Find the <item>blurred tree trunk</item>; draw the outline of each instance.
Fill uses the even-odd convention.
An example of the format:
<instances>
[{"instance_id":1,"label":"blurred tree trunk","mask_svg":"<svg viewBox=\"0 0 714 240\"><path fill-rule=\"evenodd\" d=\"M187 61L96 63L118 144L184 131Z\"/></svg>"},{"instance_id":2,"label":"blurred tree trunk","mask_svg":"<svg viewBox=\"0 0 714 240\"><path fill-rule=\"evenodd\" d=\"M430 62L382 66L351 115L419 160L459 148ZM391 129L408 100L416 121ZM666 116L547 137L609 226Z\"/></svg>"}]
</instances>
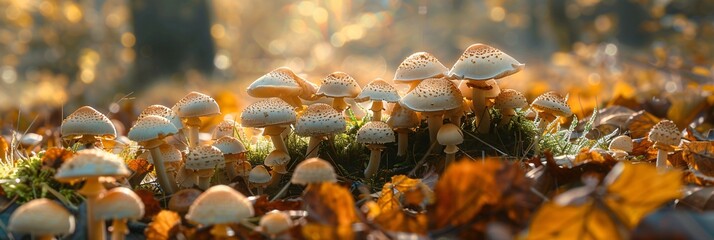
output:
<instances>
[{"instance_id":1,"label":"blurred tree trunk","mask_svg":"<svg viewBox=\"0 0 714 240\"><path fill-rule=\"evenodd\" d=\"M631 47L648 47L653 35L644 29L644 23L651 18L650 17L645 5L634 1L621 1L617 1L615 9L619 20L618 22L617 37L620 42Z\"/></svg>"},{"instance_id":2,"label":"blurred tree trunk","mask_svg":"<svg viewBox=\"0 0 714 240\"><path fill-rule=\"evenodd\" d=\"M197 70L203 73L208 73L213 70L214 46L210 33L211 26L208 0L130 0L130 5L132 12L133 25L136 43L134 48L136 52L135 71L136 76L133 78L132 89L140 89L139 84L144 85L153 81L162 76L182 74L189 70Z\"/></svg>"},{"instance_id":3,"label":"blurred tree trunk","mask_svg":"<svg viewBox=\"0 0 714 240\"><path fill-rule=\"evenodd\" d=\"M578 37L579 33L573 20L568 18L567 13L567 6L568 0L548 0L547 4L550 17L550 24L553 28L555 37L560 51L571 51L574 43L578 41Z\"/></svg>"}]
</instances>

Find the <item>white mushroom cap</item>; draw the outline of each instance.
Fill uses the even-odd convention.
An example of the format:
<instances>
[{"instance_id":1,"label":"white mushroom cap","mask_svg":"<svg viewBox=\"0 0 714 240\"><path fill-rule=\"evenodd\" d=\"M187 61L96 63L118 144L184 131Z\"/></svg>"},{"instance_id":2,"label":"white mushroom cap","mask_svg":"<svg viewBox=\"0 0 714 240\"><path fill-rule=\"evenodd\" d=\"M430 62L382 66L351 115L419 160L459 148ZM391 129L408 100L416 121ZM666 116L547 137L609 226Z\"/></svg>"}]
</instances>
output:
<instances>
[{"instance_id":1,"label":"white mushroom cap","mask_svg":"<svg viewBox=\"0 0 714 240\"><path fill-rule=\"evenodd\" d=\"M410 129L418 127L420 122L419 116L413 111L403 107L399 104L395 104L390 116L391 117L387 120L387 124L391 127L395 129L400 128L405 128Z\"/></svg>"},{"instance_id":2,"label":"white mushroom cap","mask_svg":"<svg viewBox=\"0 0 714 240\"><path fill-rule=\"evenodd\" d=\"M648 137L649 141L671 146L677 146L680 144L682 135L674 122L670 120L662 120L653 126L649 133Z\"/></svg>"},{"instance_id":3,"label":"white mushroom cap","mask_svg":"<svg viewBox=\"0 0 714 240\"><path fill-rule=\"evenodd\" d=\"M116 187L106 192L96 203L94 213L96 218L105 220L114 219L128 219L135 220L143 217L145 210L144 205L138 195L129 188L121 187Z\"/></svg>"},{"instance_id":4,"label":"white mushroom cap","mask_svg":"<svg viewBox=\"0 0 714 240\"><path fill-rule=\"evenodd\" d=\"M146 142L152 140L159 139L178 133L178 129L176 129L175 125L170 122L165 118L158 116L154 115L150 115L139 119L129 131L128 136L132 141L141 142Z\"/></svg>"},{"instance_id":5,"label":"white mushroom cap","mask_svg":"<svg viewBox=\"0 0 714 240\"><path fill-rule=\"evenodd\" d=\"M397 102L401 99L396 89L391 85L380 78L378 78L367 84L360 94L354 100L358 102L371 101L376 101Z\"/></svg>"},{"instance_id":6,"label":"white mushroom cap","mask_svg":"<svg viewBox=\"0 0 714 240\"><path fill-rule=\"evenodd\" d=\"M159 146L159 150L161 153L162 159L164 163L176 162L180 162L184 159L183 158L181 151L179 150L174 146L170 144L163 144ZM154 164L151 155L148 151L145 151L140 157L146 159L149 163Z\"/></svg>"},{"instance_id":7,"label":"white mushroom cap","mask_svg":"<svg viewBox=\"0 0 714 240\"><path fill-rule=\"evenodd\" d=\"M270 181L271 177L270 173L267 170L263 165L259 165L250 170L248 178L249 178L249 182L254 183L262 184L267 183Z\"/></svg>"},{"instance_id":8,"label":"white mushroom cap","mask_svg":"<svg viewBox=\"0 0 714 240\"><path fill-rule=\"evenodd\" d=\"M254 215L253 207L251 203L244 195L230 187L223 185L216 185L208 189L197 198L190 207L188 212L185 217L189 220L205 226L219 224L237 223Z\"/></svg>"},{"instance_id":9,"label":"white mushroom cap","mask_svg":"<svg viewBox=\"0 0 714 240\"><path fill-rule=\"evenodd\" d=\"M323 78L321 85L316 95L320 96L335 97L341 97L354 98L360 94L361 89L356 80L349 75L343 72L334 72Z\"/></svg>"},{"instance_id":10,"label":"white mushroom cap","mask_svg":"<svg viewBox=\"0 0 714 240\"><path fill-rule=\"evenodd\" d=\"M165 118L171 122L178 130L183 129L183 124L181 120L178 116L176 112L165 106L161 105L151 105L143 110L138 117L138 119L151 115L159 116Z\"/></svg>"},{"instance_id":11,"label":"white mushroom cap","mask_svg":"<svg viewBox=\"0 0 714 240\"><path fill-rule=\"evenodd\" d=\"M319 86L309 81L303 79L298 76L296 80L298 83L302 88L301 94L298 97L305 100L312 101L318 100L321 97L316 95L317 91L319 88Z\"/></svg>"},{"instance_id":12,"label":"white mushroom cap","mask_svg":"<svg viewBox=\"0 0 714 240\"><path fill-rule=\"evenodd\" d=\"M317 137L317 136L334 135L345 131L346 127L346 122L342 114L336 111L332 106L322 103L315 103L307 107L307 108L300 117L295 124L295 133L300 136Z\"/></svg>"},{"instance_id":13,"label":"white mushroom cap","mask_svg":"<svg viewBox=\"0 0 714 240\"><path fill-rule=\"evenodd\" d=\"M259 224L263 232L271 235L275 235L283 232L291 228L293 224L291 219L289 215L280 211L274 210L265 214L260 220Z\"/></svg>"},{"instance_id":14,"label":"white mushroom cap","mask_svg":"<svg viewBox=\"0 0 714 240\"><path fill-rule=\"evenodd\" d=\"M214 139L218 139L224 136L234 136L234 131L237 127L241 127L238 123L233 120L227 119L226 119L222 121L214 128L212 135L213 140Z\"/></svg>"},{"instance_id":15,"label":"white mushroom cap","mask_svg":"<svg viewBox=\"0 0 714 240\"><path fill-rule=\"evenodd\" d=\"M416 52L402 61L395 72L394 81L397 83L407 83L412 81L444 76L448 73L449 69L444 66L438 59L429 53L425 52Z\"/></svg>"},{"instance_id":16,"label":"white mushroom cap","mask_svg":"<svg viewBox=\"0 0 714 240\"><path fill-rule=\"evenodd\" d=\"M403 107L418 112L438 112L462 107L462 97L461 93L455 85L450 80L435 78L424 80L413 90L403 97L400 102Z\"/></svg>"},{"instance_id":17,"label":"white mushroom cap","mask_svg":"<svg viewBox=\"0 0 714 240\"><path fill-rule=\"evenodd\" d=\"M185 169L196 170L200 170L213 169L220 164L224 164L224 158L222 152L217 148L213 146L198 146L191 149L188 154L185 164Z\"/></svg>"},{"instance_id":18,"label":"white mushroom cap","mask_svg":"<svg viewBox=\"0 0 714 240\"><path fill-rule=\"evenodd\" d=\"M280 67L262 76L249 85L247 89L248 95L258 98L285 97L299 96L303 90L303 86L299 83L297 79L301 80L290 68L284 67Z\"/></svg>"},{"instance_id":19,"label":"white mushroom cap","mask_svg":"<svg viewBox=\"0 0 714 240\"><path fill-rule=\"evenodd\" d=\"M244 127L248 127L261 128L274 125L288 125L294 123L296 120L296 114L292 107L286 102L278 98L270 98L256 102L248 106L241 114L241 121Z\"/></svg>"},{"instance_id":20,"label":"white mushroom cap","mask_svg":"<svg viewBox=\"0 0 714 240\"><path fill-rule=\"evenodd\" d=\"M463 133L459 127L452 123L448 123L442 125L438 132L437 137L437 141L442 145L458 145L463 143ZM454 152L446 152L449 153L456 153Z\"/></svg>"},{"instance_id":21,"label":"white mushroom cap","mask_svg":"<svg viewBox=\"0 0 714 240\"><path fill-rule=\"evenodd\" d=\"M33 146L38 144L41 143L44 137L41 135L34 133L26 133L28 134L24 134L19 140L21 145L26 146Z\"/></svg>"},{"instance_id":22,"label":"white mushroom cap","mask_svg":"<svg viewBox=\"0 0 714 240\"><path fill-rule=\"evenodd\" d=\"M512 89L505 89L495 98L495 107L502 110L504 109L508 109L523 108L528 106L528 102L524 95L520 92L516 90Z\"/></svg>"},{"instance_id":23,"label":"white mushroom cap","mask_svg":"<svg viewBox=\"0 0 714 240\"><path fill-rule=\"evenodd\" d=\"M634 147L633 144L632 140L629 136L623 135L613 138L609 145L609 150L612 151L617 150L621 150L627 152L632 152Z\"/></svg>"},{"instance_id":24,"label":"white mushroom cap","mask_svg":"<svg viewBox=\"0 0 714 240\"><path fill-rule=\"evenodd\" d=\"M45 198L39 198L30 201L19 206L11 215L9 221L8 230L21 233L29 233L36 236L49 235L62 235L74 232L75 224L75 217L61 205L55 202Z\"/></svg>"},{"instance_id":25,"label":"white mushroom cap","mask_svg":"<svg viewBox=\"0 0 714 240\"><path fill-rule=\"evenodd\" d=\"M553 115L565 117L570 116L573 114L569 106L566 102L564 98L555 92L551 91L552 92L547 92L539 96L531 103L531 107L535 110L539 112L545 112L553 114Z\"/></svg>"},{"instance_id":26,"label":"white mushroom cap","mask_svg":"<svg viewBox=\"0 0 714 240\"><path fill-rule=\"evenodd\" d=\"M293 184L297 184L304 185L315 183L336 182L336 174L334 169L332 165L328 162L322 159L318 158L311 158L303 161L297 165L292 176L291 181Z\"/></svg>"},{"instance_id":27,"label":"white mushroom cap","mask_svg":"<svg viewBox=\"0 0 714 240\"><path fill-rule=\"evenodd\" d=\"M461 79L478 80L498 79L517 73L525 66L512 57L500 50L484 44L473 44L467 48L459 59L453 66L449 72L449 76Z\"/></svg>"},{"instance_id":28,"label":"white mushroom cap","mask_svg":"<svg viewBox=\"0 0 714 240\"><path fill-rule=\"evenodd\" d=\"M395 135L391 127L385 123L380 121L371 121L366 124L359 129L356 136L356 140L358 143L369 144L381 144L390 143L395 141Z\"/></svg>"},{"instance_id":29,"label":"white mushroom cap","mask_svg":"<svg viewBox=\"0 0 714 240\"><path fill-rule=\"evenodd\" d=\"M272 150L266 157L264 161L265 166L271 167L278 166L283 166L287 164L290 160L290 156L286 153L282 151L278 150Z\"/></svg>"},{"instance_id":30,"label":"white mushroom cap","mask_svg":"<svg viewBox=\"0 0 714 240\"><path fill-rule=\"evenodd\" d=\"M55 178L60 181L68 181L77 180L89 177L110 177L129 176L131 173L124 163L124 161L120 156L97 149L86 149L77 152L70 160L63 163L56 173Z\"/></svg>"},{"instance_id":31,"label":"white mushroom cap","mask_svg":"<svg viewBox=\"0 0 714 240\"><path fill-rule=\"evenodd\" d=\"M110 119L109 119L103 114L91 107L87 106L83 106L65 118L61 125L61 135L65 138L73 138L85 135L90 135L111 138L116 138L116 130Z\"/></svg>"},{"instance_id":32,"label":"white mushroom cap","mask_svg":"<svg viewBox=\"0 0 714 240\"><path fill-rule=\"evenodd\" d=\"M213 98L208 95L197 92L191 92L176 103L172 109L177 113L179 117L183 118L194 117L201 117L215 115L220 114L220 109L217 102Z\"/></svg>"},{"instance_id":33,"label":"white mushroom cap","mask_svg":"<svg viewBox=\"0 0 714 240\"><path fill-rule=\"evenodd\" d=\"M213 143L213 146L217 148L224 154L234 154L247 152L246 148L245 147L237 138L230 136L225 136L218 139L218 140Z\"/></svg>"}]
</instances>

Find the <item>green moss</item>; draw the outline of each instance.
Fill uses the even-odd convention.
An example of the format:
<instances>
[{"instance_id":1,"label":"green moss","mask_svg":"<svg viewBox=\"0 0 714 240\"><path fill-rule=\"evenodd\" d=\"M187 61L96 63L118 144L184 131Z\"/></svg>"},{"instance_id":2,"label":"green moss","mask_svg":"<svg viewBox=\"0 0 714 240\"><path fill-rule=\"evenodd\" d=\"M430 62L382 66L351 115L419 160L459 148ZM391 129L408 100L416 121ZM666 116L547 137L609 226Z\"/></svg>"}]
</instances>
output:
<instances>
[{"instance_id":1,"label":"green moss","mask_svg":"<svg viewBox=\"0 0 714 240\"><path fill-rule=\"evenodd\" d=\"M14 164L11 171L7 171L8 164L4 164L0 184L8 197L11 198L17 197L18 202L23 203L38 198L59 198L50 192L56 191L63 197L73 204L79 204L84 200L71 185L60 183L54 179L55 170L50 168L43 168L41 159L43 152L37 156L24 159L18 159Z\"/></svg>"}]
</instances>

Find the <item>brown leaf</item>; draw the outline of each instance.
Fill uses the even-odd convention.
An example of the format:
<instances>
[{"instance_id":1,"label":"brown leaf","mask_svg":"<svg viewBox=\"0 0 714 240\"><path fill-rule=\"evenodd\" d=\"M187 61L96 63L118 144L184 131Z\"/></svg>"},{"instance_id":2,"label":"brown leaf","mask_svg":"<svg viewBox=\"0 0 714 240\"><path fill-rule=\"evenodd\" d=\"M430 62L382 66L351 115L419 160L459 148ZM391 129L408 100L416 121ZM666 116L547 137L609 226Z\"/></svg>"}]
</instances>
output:
<instances>
[{"instance_id":1,"label":"brown leaf","mask_svg":"<svg viewBox=\"0 0 714 240\"><path fill-rule=\"evenodd\" d=\"M422 213L411 213L401 209L393 209L382 213L374 219L374 222L385 229L392 231L402 232L415 233L423 235L426 233L428 222L426 214Z\"/></svg>"},{"instance_id":2,"label":"brown leaf","mask_svg":"<svg viewBox=\"0 0 714 240\"><path fill-rule=\"evenodd\" d=\"M153 165L149 163L146 159L142 158L138 158L136 159L132 159L128 161L127 166L134 174L135 175L143 175L153 170Z\"/></svg>"},{"instance_id":3,"label":"brown leaf","mask_svg":"<svg viewBox=\"0 0 714 240\"><path fill-rule=\"evenodd\" d=\"M335 183L323 183L316 186L310 186L303 197L306 210L308 211L308 218L309 222L323 225L332 226L338 232L343 228L351 228L351 224L358 221L355 209L354 199L348 190Z\"/></svg>"},{"instance_id":4,"label":"brown leaf","mask_svg":"<svg viewBox=\"0 0 714 240\"><path fill-rule=\"evenodd\" d=\"M707 187L705 188L701 188L691 192L686 196L679 200L677 204L677 208L693 210L702 212L705 211L710 211L714 210L714 187Z\"/></svg>"},{"instance_id":5,"label":"brown leaf","mask_svg":"<svg viewBox=\"0 0 714 240\"><path fill-rule=\"evenodd\" d=\"M682 155L683 159L688 163L691 168L696 169L703 174L708 175L706 176L714 177L714 142L704 141L699 141L695 142L691 142L687 144L683 144L683 148Z\"/></svg>"},{"instance_id":6,"label":"brown leaf","mask_svg":"<svg viewBox=\"0 0 714 240\"><path fill-rule=\"evenodd\" d=\"M260 195L255 201L253 205L254 210L256 216L261 216L270 211L275 210L281 211L294 210L302 210L302 204L300 201L278 200L270 202L267 195Z\"/></svg>"},{"instance_id":7,"label":"brown leaf","mask_svg":"<svg viewBox=\"0 0 714 240\"><path fill-rule=\"evenodd\" d=\"M153 219L144 232L147 240L166 240L170 239L171 234L170 233L173 228L177 227L181 224L181 220L180 216L176 213L171 211L165 210L161 210Z\"/></svg>"},{"instance_id":8,"label":"brown leaf","mask_svg":"<svg viewBox=\"0 0 714 240\"><path fill-rule=\"evenodd\" d=\"M630 132L630 135L633 139L647 137L650 130L655 124L659 122L660 119L649 113L643 110L641 110L630 117L627 121L626 125Z\"/></svg>"},{"instance_id":9,"label":"brown leaf","mask_svg":"<svg viewBox=\"0 0 714 240\"><path fill-rule=\"evenodd\" d=\"M133 191L139 196L143 203L145 207L145 211L144 218L145 218L149 219L157 214L162 210L160 204L154 197L154 193L150 191L143 189L137 189Z\"/></svg>"},{"instance_id":10,"label":"brown leaf","mask_svg":"<svg viewBox=\"0 0 714 240\"><path fill-rule=\"evenodd\" d=\"M669 96L669 99L672 105L667 112L667 118L673 121L677 125L678 129L684 129L690 124L701 111L709 107L704 96L702 96L701 91L694 89L687 89L687 91L679 91Z\"/></svg>"},{"instance_id":11,"label":"brown leaf","mask_svg":"<svg viewBox=\"0 0 714 240\"><path fill-rule=\"evenodd\" d=\"M54 148L48 148L43 155L41 159L42 164L42 168L47 169L52 169L56 170L66 161L70 159L74 154L73 152L67 149L63 148L58 148L52 147Z\"/></svg>"}]
</instances>

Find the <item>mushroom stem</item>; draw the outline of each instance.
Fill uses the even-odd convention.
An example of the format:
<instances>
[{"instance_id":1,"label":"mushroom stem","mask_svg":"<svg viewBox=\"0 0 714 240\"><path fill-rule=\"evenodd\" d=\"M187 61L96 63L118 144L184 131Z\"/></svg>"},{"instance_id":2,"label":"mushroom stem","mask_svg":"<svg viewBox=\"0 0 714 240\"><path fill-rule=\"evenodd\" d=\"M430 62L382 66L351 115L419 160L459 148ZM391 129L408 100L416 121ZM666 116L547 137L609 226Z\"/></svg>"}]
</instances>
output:
<instances>
[{"instance_id":1,"label":"mushroom stem","mask_svg":"<svg viewBox=\"0 0 714 240\"><path fill-rule=\"evenodd\" d=\"M433 112L431 113L425 113L427 117L428 129L429 127L430 144L432 144L436 143L437 139L437 134L443 123L443 114L440 112Z\"/></svg>"},{"instance_id":2,"label":"mushroom stem","mask_svg":"<svg viewBox=\"0 0 714 240\"><path fill-rule=\"evenodd\" d=\"M507 109L502 109L501 112L502 117L500 123L500 124L505 125L509 123L513 116L517 115L516 114L515 110L512 108L505 108Z\"/></svg>"},{"instance_id":3,"label":"mushroom stem","mask_svg":"<svg viewBox=\"0 0 714 240\"><path fill-rule=\"evenodd\" d=\"M181 180L180 185L183 188L190 188L197 184L198 182L198 177L196 173L193 170L187 169L184 167L180 170L179 171L179 175L181 175L177 178Z\"/></svg>"},{"instance_id":4,"label":"mushroom stem","mask_svg":"<svg viewBox=\"0 0 714 240\"><path fill-rule=\"evenodd\" d=\"M381 121L382 119L383 101L377 100L376 100L372 102L371 110L373 113L372 121Z\"/></svg>"},{"instance_id":5,"label":"mushroom stem","mask_svg":"<svg viewBox=\"0 0 714 240\"><path fill-rule=\"evenodd\" d=\"M461 125L461 119L463 115L463 111L459 110L452 110L448 116L447 116L450 122L460 127Z\"/></svg>"},{"instance_id":6,"label":"mushroom stem","mask_svg":"<svg viewBox=\"0 0 714 240\"><path fill-rule=\"evenodd\" d=\"M310 137L306 154L306 159L307 159L319 156L318 155L320 144L323 140L324 137L320 136L312 136L314 137Z\"/></svg>"},{"instance_id":7,"label":"mushroom stem","mask_svg":"<svg viewBox=\"0 0 714 240\"><path fill-rule=\"evenodd\" d=\"M96 205L96 202L106 190L103 185L99 181L99 177L93 177L91 178L87 178L83 186L78 192L86 197L87 205L87 213L88 225L88 239L99 240L105 240L105 225L104 221L96 218L94 214L94 209Z\"/></svg>"},{"instance_id":8,"label":"mushroom stem","mask_svg":"<svg viewBox=\"0 0 714 240\"><path fill-rule=\"evenodd\" d=\"M214 169L204 169L202 170L198 170L196 176L197 174L198 180L198 186L203 190L207 190L210 186L210 180L212 176L215 171Z\"/></svg>"},{"instance_id":9,"label":"mushroom stem","mask_svg":"<svg viewBox=\"0 0 714 240\"><path fill-rule=\"evenodd\" d=\"M332 105L334 109L341 113L347 108L348 104L345 102L344 97L337 97L333 98L333 103Z\"/></svg>"},{"instance_id":10,"label":"mushroom stem","mask_svg":"<svg viewBox=\"0 0 714 240\"><path fill-rule=\"evenodd\" d=\"M190 148L197 147L199 144L199 133L200 125L202 124L200 118L196 117L190 117L192 118L187 118L185 125L187 125L184 127L188 129L189 139L189 146Z\"/></svg>"},{"instance_id":11,"label":"mushroom stem","mask_svg":"<svg viewBox=\"0 0 714 240\"><path fill-rule=\"evenodd\" d=\"M458 147L455 145L447 145L445 149L444 148L444 153L446 153L444 168L445 169L452 163L455 161L455 153L458 152Z\"/></svg>"},{"instance_id":12,"label":"mushroom stem","mask_svg":"<svg viewBox=\"0 0 714 240\"><path fill-rule=\"evenodd\" d=\"M364 172L366 178L370 178L372 177L376 174L380 164L381 156L382 149L384 148L382 145L378 144L371 144L367 146L371 150L369 163L368 164Z\"/></svg>"},{"instance_id":13,"label":"mushroom stem","mask_svg":"<svg viewBox=\"0 0 714 240\"><path fill-rule=\"evenodd\" d=\"M271 173L271 178L269 182L268 181L268 186L274 186L278 185L281 181L282 177L285 173L287 173L286 167L288 166L284 165L277 165L271 167L272 169L270 173Z\"/></svg>"},{"instance_id":14,"label":"mushroom stem","mask_svg":"<svg viewBox=\"0 0 714 240\"><path fill-rule=\"evenodd\" d=\"M668 168L667 163L667 155L668 155L667 151L660 149L658 149L656 164L656 167L659 169L664 169Z\"/></svg>"},{"instance_id":15,"label":"mushroom stem","mask_svg":"<svg viewBox=\"0 0 714 240\"><path fill-rule=\"evenodd\" d=\"M235 154L226 154L224 155L225 163L226 174L229 180L230 181L231 181L237 176L237 172L236 171L235 166L238 161L240 161L240 155L243 153L239 153Z\"/></svg>"},{"instance_id":16,"label":"mushroom stem","mask_svg":"<svg viewBox=\"0 0 714 240\"><path fill-rule=\"evenodd\" d=\"M168 195L172 194L177 188L176 182L168 173L167 175L166 169L161 152L159 148L164 142L163 140L154 140L145 144L145 147L149 149L154 165L159 183L163 191Z\"/></svg>"},{"instance_id":17,"label":"mushroom stem","mask_svg":"<svg viewBox=\"0 0 714 240\"><path fill-rule=\"evenodd\" d=\"M408 142L409 130L407 129L403 129L399 128L401 129L397 129L398 137L397 142L398 140L398 151L397 156L405 156L407 153L408 146Z\"/></svg>"},{"instance_id":18,"label":"mushroom stem","mask_svg":"<svg viewBox=\"0 0 714 240\"><path fill-rule=\"evenodd\" d=\"M281 97L281 99L288 103L290 105L294 107L299 111L303 109L303 105L301 101L298 97L299 96L292 96L288 97Z\"/></svg>"},{"instance_id":19,"label":"mushroom stem","mask_svg":"<svg viewBox=\"0 0 714 240\"><path fill-rule=\"evenodd\" d=\"M82 135L82 136L78 141L82 146L84 149L97 148L96 144L94 144L98 141L100 141L93 135Z\"/></svg>"},{"instance_id":20,"label":"mushroom stem","mask_svg":"<svg viewBox=\"0 0 714 240\"><path fill-rule=\"evenodd\" d=\"M285 127L281 126L267 126L264 131L264 135L266 135L270 136L271 140L273 143L275 149L278 150L288 153L289 152L283 138L282 137L282 132L284 131Z\"/></svg>"},{"instance_id":21,"label":"mushroom stem","mask_svg":"<svg viewBox=\"0 0 714 240\"><path fill-rule=\"evenodd\" d=\"M125 219L114 219L112 223L111 238L113 240L124 240L127 233L129 233L129 230L127 226L127 220Z\"/></svg>"},{"instance_id":22,"label":"mushroom stem","mask_svg":"<svg viewBox=\"0 0 714 240\"><path fill-rule=\"evenodd\" d=\"M473 100L472 98L474 108L474 112L478 118L478 126L477 131L480 133L489 133L490 131L491 118L486 103L487 99L485 98L484 91L476 87L472 87Z\"/></svg>"}]
</instances>

